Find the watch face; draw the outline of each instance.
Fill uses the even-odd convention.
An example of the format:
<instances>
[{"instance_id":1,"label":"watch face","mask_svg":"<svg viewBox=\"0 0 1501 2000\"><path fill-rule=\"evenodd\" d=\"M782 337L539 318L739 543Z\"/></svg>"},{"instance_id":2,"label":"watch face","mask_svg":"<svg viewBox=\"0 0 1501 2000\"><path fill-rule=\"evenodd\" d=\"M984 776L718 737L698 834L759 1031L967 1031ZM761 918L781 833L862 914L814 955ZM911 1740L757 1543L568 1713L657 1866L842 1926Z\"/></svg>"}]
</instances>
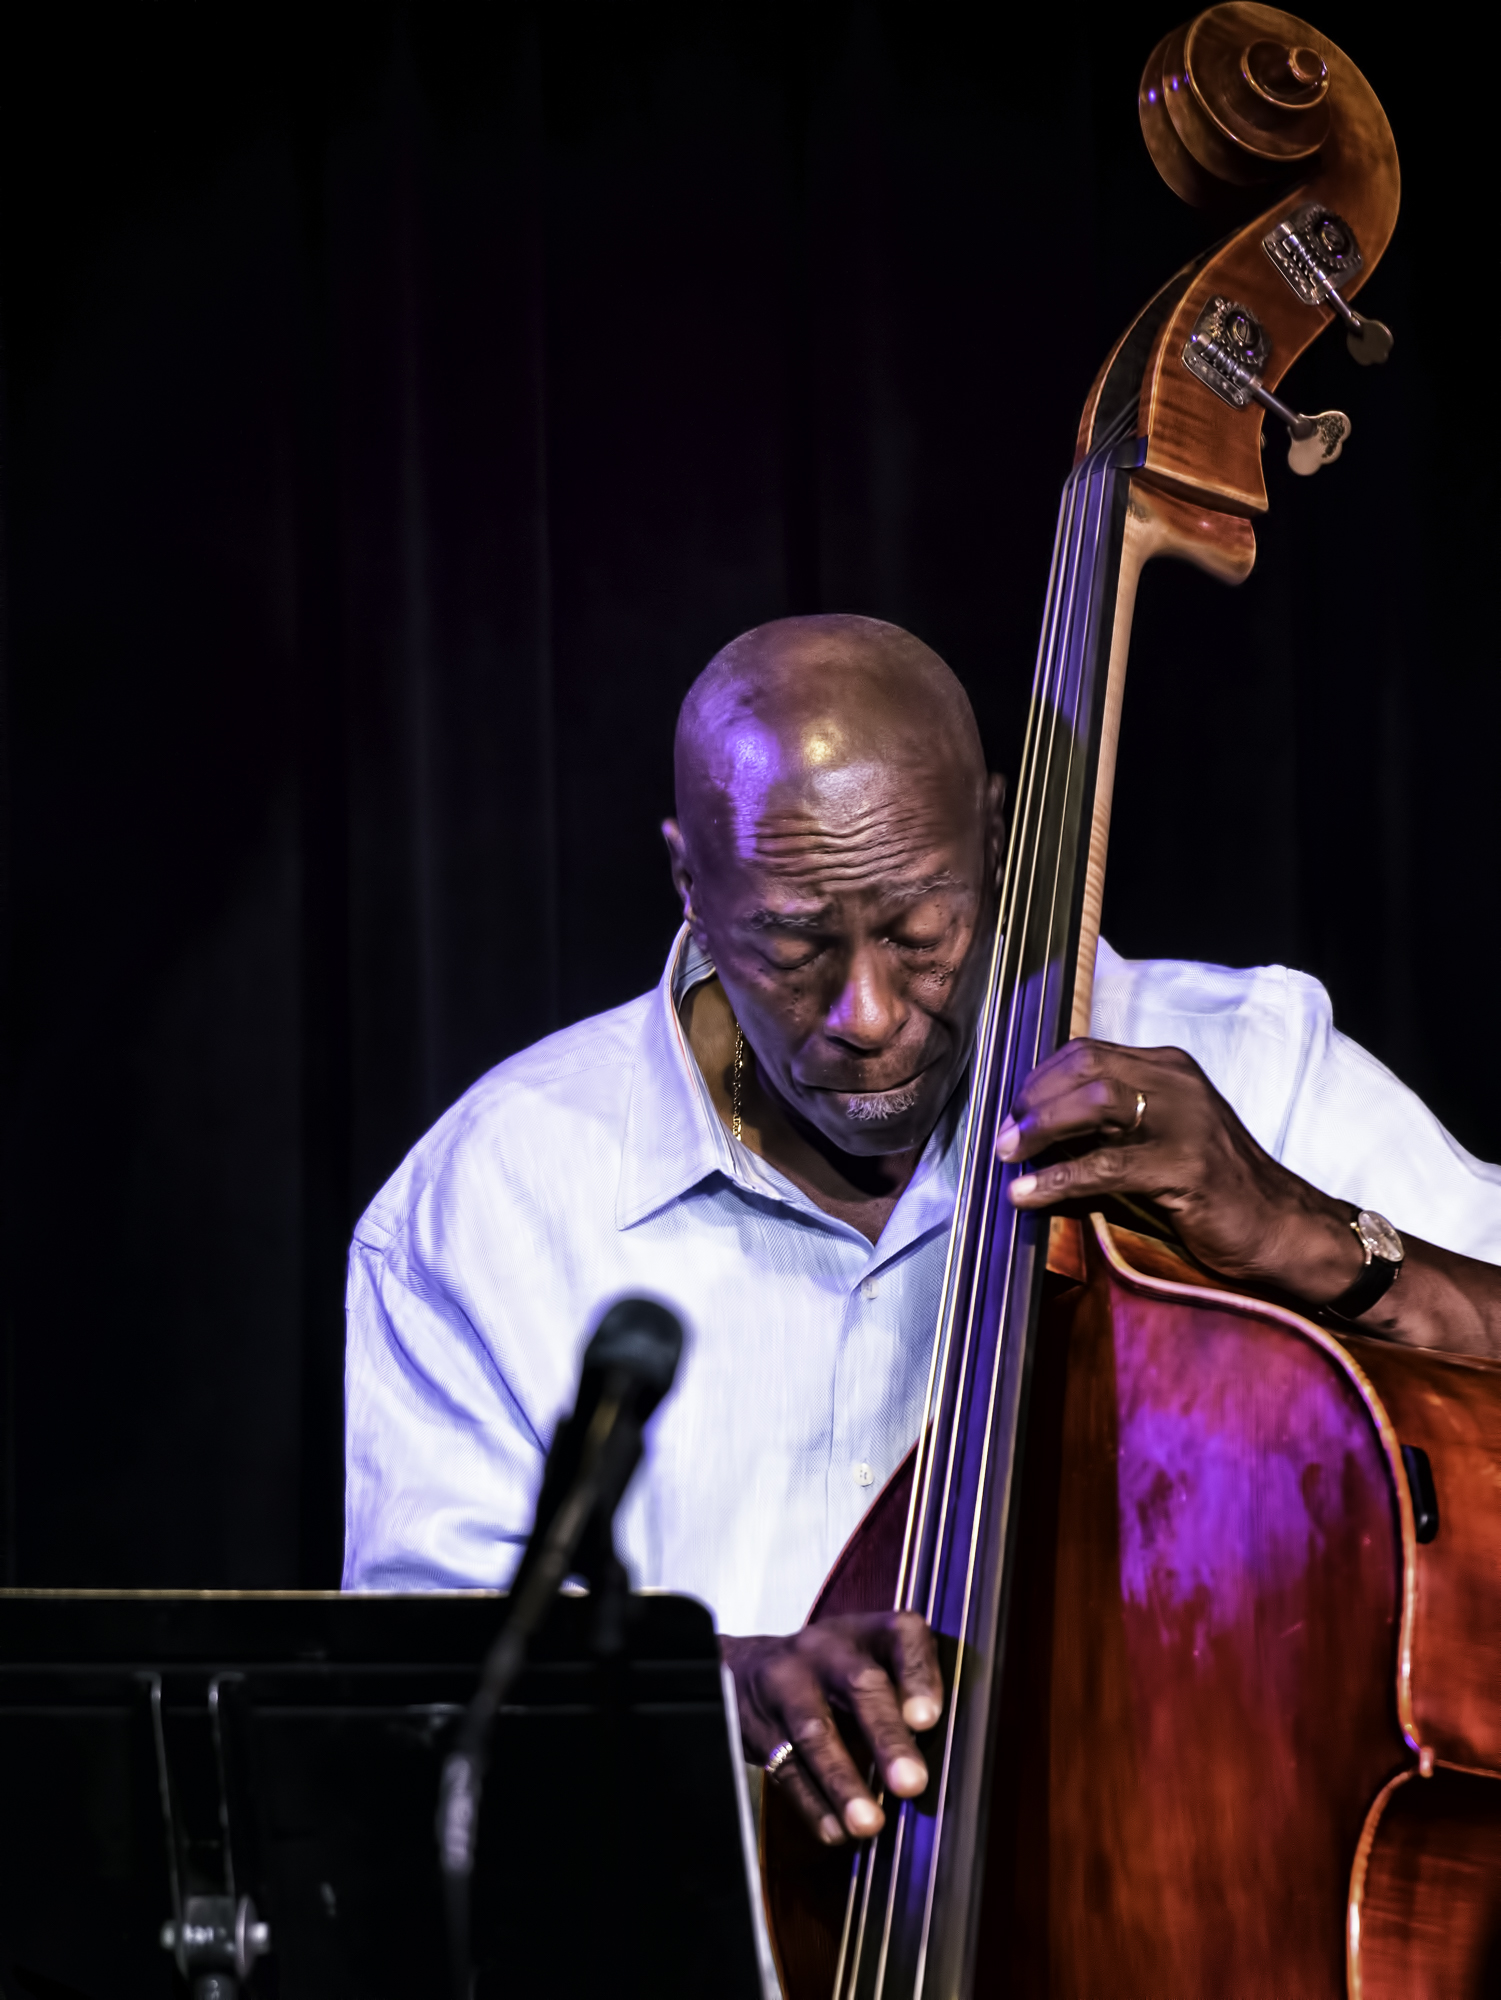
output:
<instances>
[{"instance_id":1,"label":"watch face","mask_svg":"<svg viewBox=\"0 0 1501 2000\"><path fill-rule=\"evenodd\" d=\"M1386 1218L1374 1211L1361 1210L1356 1220L1357 1233L1372 1256L1393 1263L1400 1263L1404 1257L1404 1248L1399 1234Z\"/></svg>"}]
</instances>

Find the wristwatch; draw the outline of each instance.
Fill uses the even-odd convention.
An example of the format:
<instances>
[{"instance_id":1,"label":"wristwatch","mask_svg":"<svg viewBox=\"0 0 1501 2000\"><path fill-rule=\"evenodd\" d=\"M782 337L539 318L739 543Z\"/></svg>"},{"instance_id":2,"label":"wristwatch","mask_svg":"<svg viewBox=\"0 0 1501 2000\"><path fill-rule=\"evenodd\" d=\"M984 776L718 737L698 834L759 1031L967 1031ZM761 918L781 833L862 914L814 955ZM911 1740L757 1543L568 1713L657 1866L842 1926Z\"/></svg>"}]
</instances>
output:
<instances>
[{"instance_id":1,"label":"wristwatch","mask_svg":"<svg viewBox=\"0 0 1501 2000\"><path fill-rule=\"evenodd\" d=\"M1345 1322L1357 1320L1383 1297L1399 1274L1405 1255L1404 1247L1399 1233L1387 1219L1375 1211L1362 1209L1351 1219L1350 1226L1361 1243L1365 1257L1365 1267L1350 1287L1323 1309L1327 1315Z\"/></svg>"}]
</instances>

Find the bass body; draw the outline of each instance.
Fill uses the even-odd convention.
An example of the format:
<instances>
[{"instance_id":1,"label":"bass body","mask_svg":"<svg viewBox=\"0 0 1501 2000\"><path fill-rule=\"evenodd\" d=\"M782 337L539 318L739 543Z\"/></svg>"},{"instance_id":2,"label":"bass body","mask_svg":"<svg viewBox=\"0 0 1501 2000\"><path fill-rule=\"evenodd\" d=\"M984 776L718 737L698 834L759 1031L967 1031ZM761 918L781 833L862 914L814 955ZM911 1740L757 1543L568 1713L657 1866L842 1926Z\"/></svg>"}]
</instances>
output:
<instances>
[{"instance_id":1,"label":"bass body","mask_svg":"<svg viewBox=\"0 0 1501 2000\"><path fill-rule=\"evenodd\" d=\"M1493 1992L1501 1946L1501 1520L1501 1366L1334 1335L1282 1307L1222 1291L1165 1243L1095 1217L1054 1225L1021 1491L1022 1538L1000 1702L974 1993L1039 2000L1110 1993L1126 2000L1232 1993L1243 2000L1448 2000ZM825 2000L838 1989L854 1923L849 1852L820 1850L772 1786L763 1814L768 1910L788 2000ZM912 1459L890 1481L828 1579L812 1617L889 1607L896 1589L912 1487Z\"/></svg>"}]
</instances>

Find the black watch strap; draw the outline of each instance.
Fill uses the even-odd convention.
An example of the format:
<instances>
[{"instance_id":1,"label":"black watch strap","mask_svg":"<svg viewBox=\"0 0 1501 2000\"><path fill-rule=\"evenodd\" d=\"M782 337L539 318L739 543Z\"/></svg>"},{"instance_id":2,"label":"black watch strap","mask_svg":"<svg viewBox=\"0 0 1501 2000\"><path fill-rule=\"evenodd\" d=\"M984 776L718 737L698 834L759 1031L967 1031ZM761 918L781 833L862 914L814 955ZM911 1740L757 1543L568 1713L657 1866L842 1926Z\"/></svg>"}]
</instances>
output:
<instances>
[{"instance_id":1,"label":"black watch strap","mask_svg":"<svg viewBox=\"0 0 1501 2000\"><path fill-rule=\"evenodd\" d=\"M1344 1322L1353 1322L1368 1311L1387 1293L1401 1269L1401 1264L1384 1258L1372 1256L1351 1286L1337 1298L1322 1309L1326 1315Z\"/></svg>"}]
</instances>

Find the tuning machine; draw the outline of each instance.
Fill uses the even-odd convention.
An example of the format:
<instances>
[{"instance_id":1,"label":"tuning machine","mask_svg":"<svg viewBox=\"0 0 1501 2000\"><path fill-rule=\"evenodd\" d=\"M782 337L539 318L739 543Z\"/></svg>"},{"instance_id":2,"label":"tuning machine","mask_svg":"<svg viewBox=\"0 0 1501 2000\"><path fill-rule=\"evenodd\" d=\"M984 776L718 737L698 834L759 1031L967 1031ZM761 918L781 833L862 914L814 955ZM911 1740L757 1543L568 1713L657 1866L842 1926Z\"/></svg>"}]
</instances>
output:
<instances>
[{"instance_id":1,"label":"tuning machine","mask_svg":"<svg viewBox=\"0 0 1501 2000\"><path fill-rule=\"evenodd\" d=\"M1341 217L1317 203L1304 205L1275 226L1263 240L1264 251L1298 297L1311 306L1330 305L1346 324L1348 351L1361 366L1385 362L1393 349L1393 335L1383 323L1356 315L1338 289L1358 275L1364 263L1353 231Z\"/></svg>"},{"instance_id":2,"label":"tuning machine","mask_svg":"<svg viewBox=\"0 0 1501 2000\"><path fill-rule=\"evenodd\" d=\"M1204 308L1181 356L1186 367L1226 402L1241 410L1254 400L1287 426L1290 438L1288 464L1295 473L1306 476L1337 460L1352 429L1349 417L1333 410L1310 417L1295 411L1262 386L1261 377L1270 356L1270 342L1264 329L1247 307L1217 295Z\"/></svg>"}]
</instances>

